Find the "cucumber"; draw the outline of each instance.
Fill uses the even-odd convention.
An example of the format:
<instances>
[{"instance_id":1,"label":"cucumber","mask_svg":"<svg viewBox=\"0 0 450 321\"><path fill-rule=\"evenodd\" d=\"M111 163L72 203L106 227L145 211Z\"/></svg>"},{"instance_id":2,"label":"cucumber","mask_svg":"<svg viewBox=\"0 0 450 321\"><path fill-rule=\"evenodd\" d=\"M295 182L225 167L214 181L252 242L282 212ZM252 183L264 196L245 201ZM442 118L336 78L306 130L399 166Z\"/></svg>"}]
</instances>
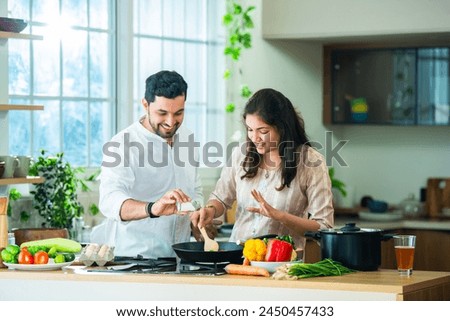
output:
<instances>
[{"instance_id":1,"label":"cucumber","mask_svg":"<svg viewBox=\"0 0 450 321\"><path fill-rule=\"evenodd\" d=\"M36 246L41 246L45 247L48 251L50 248L55 247L57 252L63 252L76 253L81 251L81 244L73 240L62 238L48 238L50 239L45 239L33 241L25 242L20 245L21 248L25 247Z\"/></svg>"},{"instance_id":2,"label":"cucumber","mask_svg":"<svg viewBox=\"0 0 450 321\"><path fill-rule=\"evenodd\" d=\"M62 253L65 259L65 262L70 262L75 260L75 254L71 253Z\"/></svg>"}]
</instances>

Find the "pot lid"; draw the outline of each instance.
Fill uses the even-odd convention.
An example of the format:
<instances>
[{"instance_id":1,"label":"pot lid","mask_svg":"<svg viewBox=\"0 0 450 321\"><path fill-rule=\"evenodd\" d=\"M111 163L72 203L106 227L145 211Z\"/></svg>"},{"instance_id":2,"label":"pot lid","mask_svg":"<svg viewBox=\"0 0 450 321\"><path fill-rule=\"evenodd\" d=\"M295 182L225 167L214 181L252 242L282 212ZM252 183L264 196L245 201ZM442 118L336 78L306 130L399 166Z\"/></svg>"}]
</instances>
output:
<instances>
[{"instance_id":1,"label":"pot lid","mask_svg":"<svg viewBox=\"0 0 450 321\"><path fill-rule=\"evenodd\" d=\"M321 233L334 234L345 234L364 233L378 233L382 231L381 229L369 229L365 228L361 229L360 227L356 226L356 223L351 222L353 223L346 223L342 228L338 229L326 229L320 230Z\"/></svg>"}]
</instances>

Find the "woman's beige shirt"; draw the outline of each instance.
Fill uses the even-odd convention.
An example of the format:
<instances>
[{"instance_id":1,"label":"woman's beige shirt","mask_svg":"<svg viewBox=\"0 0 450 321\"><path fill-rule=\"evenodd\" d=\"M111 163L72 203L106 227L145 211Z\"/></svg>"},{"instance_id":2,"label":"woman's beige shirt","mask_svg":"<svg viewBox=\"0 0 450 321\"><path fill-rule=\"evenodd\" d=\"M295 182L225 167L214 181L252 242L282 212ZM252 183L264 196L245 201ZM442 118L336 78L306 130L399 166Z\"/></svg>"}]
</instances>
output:
<instances>
[{"instance_id":1,"label":"woman's beige shirt","mask_svg":"<svg viewBox=\"0 0 450 321\"><path fill-rule=\"evenodd\" d=\"M237 204L234 227L230 238L232 242L239 240L244 241L250 238L267 234L289 235L293 237L297 250L304 249L306 239L281 223L265 216L247 211L246 207L259 207L250 192L253 188L260 191L267 202L276 209L287 212L293 215L317 221L321 228L331 228L334 224L334 212L332 201L331 183L324 157L313 148L306 146L301 151L303 161L299 164L296 175L289 188L285 187L280 192L275 189L281 185L281 171L260 169L255 177L240 179L245 173L241 165L245 157L241 148L235 148L230 161L223 169L219 180L210 197L223 203L229 209L236 200Z\"/></svg>"}]
</instances>

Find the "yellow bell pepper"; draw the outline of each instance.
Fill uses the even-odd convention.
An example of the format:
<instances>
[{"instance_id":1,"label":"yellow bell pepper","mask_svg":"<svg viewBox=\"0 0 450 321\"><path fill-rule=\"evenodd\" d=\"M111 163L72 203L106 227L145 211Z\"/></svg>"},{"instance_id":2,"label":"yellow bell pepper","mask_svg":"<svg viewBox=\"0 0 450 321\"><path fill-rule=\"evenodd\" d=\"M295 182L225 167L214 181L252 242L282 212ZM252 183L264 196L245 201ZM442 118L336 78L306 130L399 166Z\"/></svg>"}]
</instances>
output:
<instances>
[{"instance_id":1,"label":"yellow bell pepper","mask_svg":"<svg viewBox=\"0 0 450 321\"><path fill-rule=\"evenodd\" d=\"M267 249L264 241L260 239L250 239L245 242L243 252L244 257L250 261L264 261Z\"/></svg>"}]
</instances>

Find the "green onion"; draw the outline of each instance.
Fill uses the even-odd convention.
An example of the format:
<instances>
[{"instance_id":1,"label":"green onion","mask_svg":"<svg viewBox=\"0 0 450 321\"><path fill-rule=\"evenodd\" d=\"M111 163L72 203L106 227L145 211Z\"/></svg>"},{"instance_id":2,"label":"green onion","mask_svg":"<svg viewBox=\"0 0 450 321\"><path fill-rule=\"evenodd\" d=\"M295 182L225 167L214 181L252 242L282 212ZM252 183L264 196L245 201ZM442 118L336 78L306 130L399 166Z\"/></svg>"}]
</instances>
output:
<instances>
[{"instance_id":1,"label":"green onion","mask_svg":"<svg viewBox=\"0 0 450 321\"><path fill-rule=\"evenodd\" d=\"M296 276L299 278L305 278L321 276L337 276L353 272L355 271L344 266L340 263L327 258L321 261L314 263L297 263L290 266L288 272L289 275Z\"/></svg>"}]
</instances>

